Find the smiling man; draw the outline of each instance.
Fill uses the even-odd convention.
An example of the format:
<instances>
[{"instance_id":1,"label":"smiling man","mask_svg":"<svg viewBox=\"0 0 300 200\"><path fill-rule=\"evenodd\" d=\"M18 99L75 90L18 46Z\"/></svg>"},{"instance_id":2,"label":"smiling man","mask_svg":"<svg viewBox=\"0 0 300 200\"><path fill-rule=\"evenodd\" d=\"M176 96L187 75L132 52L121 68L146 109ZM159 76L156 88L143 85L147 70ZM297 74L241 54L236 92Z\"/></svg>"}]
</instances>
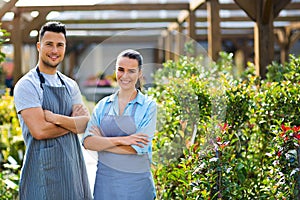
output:
<instances>
[{"instance_id":1,"label":"smiling man","mask_svg":"<svg viewBox=\"0 0 300 200\"><path fill-rule=\"evenodd\" d=\"M33 200L37 199L62 200L87 200L92 199L84 160L80 144L77 133L83 133L89 119L89 114L82 101L82 97L77 83L57 70L58 65L63 61L66 48L66 32L65 25L58 22L48 22L40 30L39 40L36 45L39 55L37 66L24 75L17 83L14 90L14 96L15 104L22 130L22 132L26 146L26 152L21 174L19 193L20 200Z\"/></svg>"}]
</instances>

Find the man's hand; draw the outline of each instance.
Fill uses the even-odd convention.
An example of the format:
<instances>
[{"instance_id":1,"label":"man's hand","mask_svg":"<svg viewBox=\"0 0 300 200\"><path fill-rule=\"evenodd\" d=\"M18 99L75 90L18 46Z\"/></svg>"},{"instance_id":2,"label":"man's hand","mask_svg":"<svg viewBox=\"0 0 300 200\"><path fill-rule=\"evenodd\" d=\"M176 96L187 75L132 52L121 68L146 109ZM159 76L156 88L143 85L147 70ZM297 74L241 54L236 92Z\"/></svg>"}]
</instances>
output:
<instances>
[{"instance_id":1,"label":"man's hand","mask_svg":"<svg viewBox=\"0 0 300 200\"><path fill-rule=\"evenodd\" d=\"M73 117L80 116L89 116L89 112L87 108L83 105L82 104L78 104L73 106L73 111L71 116Z\"/></svg>"},{"instance_id":2,"label":"man's hand","mask_svg":"<svg viewBox=\"0 0 300 200\"><path fill-rule=\"evenodd\" d=\"M72 106L73 111L71 116L62 115L60 114L56 114L48 110L43 110L44 114L45 120L46 121L61 127L70 131L73 133L82 133L85 131L87 123L89 119L89 113L87 108L83 105L78 104Z\"/></svg>"}]
</instances>

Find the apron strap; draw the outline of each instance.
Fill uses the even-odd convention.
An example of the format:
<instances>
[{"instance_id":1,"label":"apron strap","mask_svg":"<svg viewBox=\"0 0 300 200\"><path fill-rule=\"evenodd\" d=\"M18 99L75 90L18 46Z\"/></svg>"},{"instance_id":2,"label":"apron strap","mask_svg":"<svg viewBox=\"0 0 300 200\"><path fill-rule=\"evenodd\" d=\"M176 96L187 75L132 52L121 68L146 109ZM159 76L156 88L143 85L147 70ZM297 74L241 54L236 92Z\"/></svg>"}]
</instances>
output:
<instances>
[{"instance_id":1,"label":"apron strap","mask_svg":"<svg viewBox=\"0 0 300 200\"><path fill-rule=\"evenodd\" d=\"M137 106L138 103L136 102L135 101L134 106L132 110L131 116L134 117Z\"/></svg>"},{"instance_id":2,"label":"apron strap","mask_svg":"<svg viewBox=\"0 0 300 200\"><path fill-rule=\"evenodd\" d=\"M130 116L134 117L137 106L137 104L139 103L135 102L133 107L132 110L131 115ZM114 102L109 102L110 105L108 106L104 115L105 116L107 116L110 110L113 103Z\"/></svg>"},{"instance_id":3,"label":"apron strap","mask_svg":"<svg viewBox=\"0 0 300 200\"><path fill-rule=\"evenodd\" d=\"M36 70L40 80L40 86L43 90L43 85L41 85L45 83L45 79L43 75L40 73L39 67L37 67ZM57 74L60 80L62 85L66 86L64 82L58 73Z\"/></svg>"},{"instance_id":4,"label":"apron strap","mask_svg":"<svg viewBox=\"0 0 300 200\"><path fill-rule=\"evenodd\" d=\"M109 102L110 105L108 106L107 107L106 111L104 116L107 116L110 110L113 103L114 102Z\"/></svg>"},{"instance_id":5,"label":"apron strap","mask_svg":"<svg viewBox=\"0 0 300 200\"><path fill-rule=\"evenodd\" d=\"M43 90L43 85L41 84L45 83L45 78L44 77L40 72L39 67L37 67L36 70L39 77L40 82L40 86Z\"/></svg>"}]
</instances>

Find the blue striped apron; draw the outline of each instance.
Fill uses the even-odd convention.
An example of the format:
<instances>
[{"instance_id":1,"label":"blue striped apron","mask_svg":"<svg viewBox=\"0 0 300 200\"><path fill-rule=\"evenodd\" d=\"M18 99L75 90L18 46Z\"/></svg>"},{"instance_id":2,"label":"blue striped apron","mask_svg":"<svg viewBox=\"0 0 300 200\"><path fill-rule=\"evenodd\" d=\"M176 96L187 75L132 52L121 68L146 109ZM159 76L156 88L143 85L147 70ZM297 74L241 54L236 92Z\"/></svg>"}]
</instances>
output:
<instances>
[{"instance_id":1,"label":"blue striped apron","mask_svg":"<svg viewBox=\"0 0 300 200\"><path fill-rule=\"evenodd\" d=\"M98 161L94 191L94 200L153 200L155 197L155 193L154 184L150 170L150 161L147 154L141 155L132 155L116 154L102 151L104 152L98 152ZM130 116L120 116L108 115L110 109L112 105L112 102L100 123L101 130L105 137L124 136L136 133L136 126L134 120L134 116L137 105L137 103L135 103Z\"/></svg>"},{"instance_id":2,"label":"blue striped apron","mask_svg":"<svg viewBox=\"0 0 300 200\"><path fill-rule=\"evenodd\" d=\"M77 135L71 132L55 139L38 140L35 139L29 134L27 149L22 169L19 192L20 200L92 200L86 168L79 140ZM40 79L40 85L43 90L43 99L42 108L62 115L70 116L72 112L72 102L70 94L65 86L59 87L53 87L45 85L45 80L37 67L37 72ZM65 85L61 77L59 77L63 85Z\"/></svg>"}]
</instances>

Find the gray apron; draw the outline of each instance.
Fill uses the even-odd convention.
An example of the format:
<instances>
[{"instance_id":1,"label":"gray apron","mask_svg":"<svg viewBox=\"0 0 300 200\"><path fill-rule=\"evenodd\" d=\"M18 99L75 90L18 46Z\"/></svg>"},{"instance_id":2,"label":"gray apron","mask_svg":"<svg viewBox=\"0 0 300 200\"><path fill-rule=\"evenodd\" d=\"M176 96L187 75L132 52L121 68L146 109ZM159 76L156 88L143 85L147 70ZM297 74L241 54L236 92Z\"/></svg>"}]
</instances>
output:
<instances>
[{"instance_id":1,"label":"gray apron","mask_svg":"<svg viewBox=\"0 0 300 200\"><path fill-rule=\"evenodd\" d=\"M20 200L88 200L92 199L84 160L79 140L77 134L69 133L53 139L39 140L35 139L29 134L26 156L23 165L20 183ZM45 85L45 80L37 67L37 72L39 76L41 86L43 90L43 99L42 108L62 115L70 116L72 112L72 102L71 97L66 87L53 87ZM59 77L63 85L65 85L61 77Z\"/></svg>"},{"instance_id":2,"label":"gray apron","mask_svg":"<svg viewBox=\"0 0 300 200\"><path fill-rule=\"evenodd\" d=\"M150 170L150 161L147 154L141 155L124 155L107 152L98 152L98 164L94 189L94 200L153 200L155 197L155 193L154 184ZM112 105L112 102L100 123L100 127L103 135L107 137L122 136L130 135L136 133L136 126L134 120L134 116L137 105L137 103L135 103L130 116L120 116L108 115L110 109Z\"/></svg>"}]
</instances>

